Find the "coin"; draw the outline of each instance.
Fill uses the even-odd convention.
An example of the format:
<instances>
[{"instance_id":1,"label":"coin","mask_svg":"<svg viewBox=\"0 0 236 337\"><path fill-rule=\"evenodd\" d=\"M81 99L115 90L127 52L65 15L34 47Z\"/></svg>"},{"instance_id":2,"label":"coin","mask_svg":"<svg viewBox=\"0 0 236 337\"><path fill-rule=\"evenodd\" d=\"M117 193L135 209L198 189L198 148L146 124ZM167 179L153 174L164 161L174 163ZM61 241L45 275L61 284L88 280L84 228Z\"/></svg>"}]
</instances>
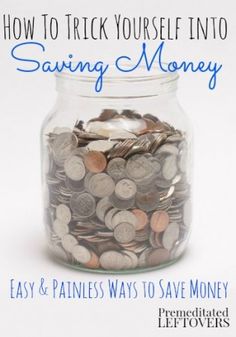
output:
<instances>
[{"instance_id":1,"label":"coin","mask_svg":"<svg viewBox=\"0 0 236 337\"><path fill-rule=\"evenodd\" d=\"M163 235L162 240L163 247L169 250L173 247L174 244L177 240L179 236L179 226L177 223L173 222L172 224L171 222L165 231Z\"/></svg>"},{"instance_id":2,"label":"coin","mask_svg":"<svg viewBox=\"0 0 236 337\"><path fill-rule=\"evenodd\" d=\"M156 153L165 153L177 156L179 152L178 148L172 144L168 144L168 143L166 144L162 144L164 145L160 146Z\"/></svg>"},{"instance_id":3,"label":"coin","mask_svg":"<svg viewBox=\"0 0 236 337\"><path fill-rule=\"evenodd\" d=\"M109 140L96 140L98 141L94 141L90 142L87 146L87 148L89 151L106 152L112 149L117 142Z\"/></svg>"},{"instance_id":4,"label":"coin","mask_svg":"<svg viewBox=\"0 0 236 337\"><path fill-rule=\"evenodd\" d=\"M154 171L153 166L145 157L146 156L138 155L134 155L128 159L126 167L127 176L131 179L139 181L152 175L153 175Z\"/></svg>"},{"instance_id":5,"label":"coin","mask_svg":"<svg viewBox=\"0 0 236 337\"><path fill-rule=\"evenodd\" d=\"M53 229L56 235L60 238L61 238L67 234L69 233L69 229L68 225L64 223L57 219L53 222Z\"/></svg>"},{"instance_id":6,"label":"coin","mask_svg":"<svg viewBox=\"0 0 236 337\"><path fill-rule=\"evenodd\" d=\"M72 250L72 254L75 260L80 263L84 264L88 263L91 259L91 254L89 250L85 247L81 245L75 245Z\"/></svg>"},{"instance_id":7,"label":"coin","mask_svg":"<svg viewBox=\"0 0 236 337\"><path fill-rule=\"evenodd\" d=\"M165 230L169 224L169 216L167 212L163 211L156 211L152 214L150 222L152 230L155 232L161 232L165 231Z\"/></svg>"},{"instance_id":8,"label":"coin","mask_svg":"<svg viewBox=\"0 0 236 337\"><path fill-rule=\"evenodd\" d=\"M115 229L114 228L112 224L112 219L115 214L119 211L117 208L113 208L109 210L105 216L105 223L106 227L110 229L111 230Z\"/></svg>"},{"instance_id":9,"label":"coin","mask_svg":"<svg viewBox=\"0 0 236 337\"><path fill-rule=\"evenodd\" d=\"M81 193L83 194L77 193L73 193L70 200L70 206L71 208L75 214L85 218L93 215L95 211L96 203L94 197L88 193Z\"/></svg>"},{"instance_id":10,"label":"coin","mask_svg":"<svg viewBox=\"0 0 236 337\"><path fill-rule=\"evenodd\" d=\"M148 254L147 259L147 263L149 267L152 267L157 266L161 264L165 263L169 260L170 256L169 252L167 249L161 248L157 248L159 249L155 249Z\"/></svg>"},{"instance_id":11,"label":"coin","mask_svg":"<svg viewBox=\"0 0 236 337\"><path fill-rule=\"evenodd\" d=\"M116 184L115 189L115 193L118 198L123 200L127 200L132 199L135 195L137 191L137 188L134 182L129 179L122 179Z\"/></svg>"},{"instance_id":12,"label":"coin","mask_svg":"<svg viewBox=\"0 0 236 337\"><path fill-rule=\"evenodd\" d=\"M64 238L62 238L61 243L66 252L72 253L73 247L78 244L78 243L77 239L73 236L69 234L66 235L62 237Z\"/></svg>"},{"instance_id":13,"label":"coin","mask_svg":"<svg viewBox=\"0 0 236 337\"><path fill-rule=\"evenodd\" d=\"M90 262L85 263L84 266L88 268L94 269L98 269L100 265L99 259L97 255L93 252L91 250L91 257L89 261Z\"/></svg>"},{"instance_id":14,"label":"coin","mask_svg":"<svg viewBox=\"0 0 236 337\"><path fill-rule=\"evenodd\" d=\"M133 207L135 203L135 199L134 198L127 200L122 200L118 198L117 197L115 194L112 194L109 199L113 206L117 208L118 209L122 210L129 209Z\"/></svg>"},{"instance_id":15,"label":"coin","mask_svg":"<svg viewBox=\"0 0 236 337\"><path fill-rule=\"evenodd\" d=\"M112 206L111 202L110 202L108 197L107 197L100 199L97 204L96 209L96 214L99 220L104 221L106 212L111 208L112 208Z\"/></svg>"},{"instance_id":16,"label":"coin","mask_svg":"<svg viewBox=\"0 0 236 337\"><path fill-rule=\"evenodd\" d=\"M115 180L119 180L125 177L126 175L125 167L126 163L125 159L121 158L115 158L111 160L110 160L107 166L107 173Z\"/></svg>"},{"instance_id":17,"label":"coin","mask_svg":"<svg viewBox=\"0 0 236 337\"><path fill-rule=\"evenodd\" d=\"M122 254L116 251L114 251L110 250L112 251L107 251L101 254L100 259L100 263L102 267L103 268L107 270L121 270L124 268L125 262L124 264L124 259Z\"/></svg>"},{"instance_id":18,"label":"coin","mask_svg":"<svg viewBox=\"0 0 236 337\"><path fill-rule=\"evenodd\" d=\"M163 177L167 180L170 180L174 178L177 173L178 170L176 160L176 156L174 155L169 155L165 160L163 165L162 172Z\"/></svg>"},{"instance_id":19,"label":"coin","mask_svg":"<svg viewBox=\"0 0 236 337\"><path fill-rule=\"evenodd\" d=\"M135 208L137 209L133 209L132 212L136 218L136 222L135 227L137 231L142 229L145 228L145 227L148 223L148 218L147 214L143 211L139 209Z\"/></svg>"},{"instance_id":20,"label":"coin","mask_svg":"<svg viewBox=\"0 0 236 337\"><path fill-rule=\"evenodd\" d=\"M155 209L158 205L160 201L160 196L157 190L154 190L147 193L145 193L137 192L136 197L136 203L138 207L139 208L145 211L151 211Z\"/></svg>"},{"instance_id":21,"label":"coin","mask_svg":"<svg viewBox=\"0 0 236 337\"><path fill-rule=\"evenodd\" d=\"M115 130L110 132L109 137L111 140L115 140L130 139L136 139L137 137L136 135L130 132L123 130Z\"/></svg>"},{"instance_id":22,"label":"coin","mask_svg":"<svg viewBox=\"0 0 236 337\"><path fill-rule=\"evenodd\" d=\"M100 173L92 176L89 180L88 184L88 188L91 194L94 196L101 198L103 198L112 194L115 188L115 184L113 180L110 176L105 173Z\"/></svg>"},{"instance_id":23,"label":"coin","mask_svg":"<svg viewBox=\"0 0 236 337\"><path fill-rule=\"evenodd\" d=\"M134 228L137 229L136 227L137 219L135 215L131 212L126 210L122 210L113 215L112 219L111 220L111 228L113 228L113 229L118 225L125 222L130 224L133 225Z\"/></svg>"},{"instance_id":24,"label":"coin","mask_svg":"<svg viewBox=\"0 0 236 337\"><path fill-rule=\"evenodd\" d=\"M73 156L66 159L64 166L65 172L68 178L72 179L70 180L78 181L82 180L84 177L86 172L84 164L82 158L81 158L77 156Z\"/></svg>"},{"instance_id":25,"label":"coin","mask_svg":"<svg viewBox=\"0 0 236 337\"><path fill-rule=\"evenodd\" d=\"M57 206L56 211L56 215L57 219L59 219L62 223L69 224L71 220L71 212L68 206L64 205L65 204L61 204Z\"/></svg>"},{"instance_id":26,"label":"coin","mask_svg":"<svg viewBox=\"0 0 236 337\"><path fill-rule=\"evenodd\" d=\"M192 211L191 202L189 198L185 203L183 209L183 220L185 225L188 226L190 225L191 221L191 215Z\"/></svg>"},{"instance_id":27,"label":"coin","mask_svg":"<svg viewBox=\"0 0 236 337\"><path fill-rule=\"evenodd\" d=\"M116 226L114 230L114 237L116 240L117 241L121 243L127 243L131 241L135 238L135 229L133 225L129 223L124 222Z\"/></svg>"},{"instance_id":28,"label":"coin","mask_svg":"<svg viewBox=\"0 0 236 337\"><path fill-rule=\"evenodd\" d=\"M86 167L90 172L95 173L99 173L105 170L107 163L107 161L105 156L103 153L96 151L90 151L84 155L84 163Z\"/></svg>"},{"instance_id":29,"label":"coin","mask_svg":"<svg viewBox=\"0 0 236 337\"><path fill-rule=\"evenodd\" d=\"M129 265L129 269L135 269L137 267L138 263L138 258L136 254L128 250L124 250L123 249L122 254L128 256L130 258L131 262L130 267Z\"/></svg>"},{"instance_id":30,"label":"coin","mask_svg":"<svg viewBox=\"0 0 236 337\"><path fill-rule=\"evenodd\" d=\"M78 144L78 140L76 136L73 133L69 132L63 132L56 136L56 137L53 143L53 151L54 159L57 165L59 166L63 166L65 161L72 151L72 150L76 148Z\"/></svg>"}]
</instances>

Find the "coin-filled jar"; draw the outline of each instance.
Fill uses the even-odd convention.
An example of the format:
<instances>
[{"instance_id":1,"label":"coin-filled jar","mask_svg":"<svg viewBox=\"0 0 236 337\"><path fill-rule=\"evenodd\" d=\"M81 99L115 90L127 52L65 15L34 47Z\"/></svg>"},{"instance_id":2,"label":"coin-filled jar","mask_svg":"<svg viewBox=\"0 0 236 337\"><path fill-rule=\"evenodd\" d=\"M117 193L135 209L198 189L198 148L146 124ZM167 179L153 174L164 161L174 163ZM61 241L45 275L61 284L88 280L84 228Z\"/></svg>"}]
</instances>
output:
<instances>
[{"instance_id":1,"label":"coin-filled jar","mask_svg":"<svg viewBox=\"0 0 236 337\"><path fill-rule=\"evenodd\" d=\"M107 273L122 273L144 271L158 268L169 264L178 259L184 251L189 237L191 221L191 137L188 120L176 97L176 92L178 77L177 73L164 73L158 72L145 74L141 69L139 74L115 75L104 79L102 92L97 93L94 89L95 78L61 73L56 76L58 96L54 107L43 123L42 132L42 170L44 213L44 220L49 248L60 261L77 269Z\"/></svg>"}]
</instances>

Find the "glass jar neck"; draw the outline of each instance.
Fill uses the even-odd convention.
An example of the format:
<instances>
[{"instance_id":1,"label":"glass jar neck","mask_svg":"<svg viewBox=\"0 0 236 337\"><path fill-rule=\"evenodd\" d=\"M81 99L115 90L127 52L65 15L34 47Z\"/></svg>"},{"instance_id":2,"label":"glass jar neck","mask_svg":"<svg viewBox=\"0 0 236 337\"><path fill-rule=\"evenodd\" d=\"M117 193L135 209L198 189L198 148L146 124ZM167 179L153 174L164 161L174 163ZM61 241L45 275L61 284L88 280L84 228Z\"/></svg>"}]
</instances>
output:
<instances>
[{"instance_id":1,"label":"glass jar neck","mask_svg":"<svg viewBox=\"0 0 236 337\"><path fill-rule=\"evenodd\" d=\"M175 93L177 89L178 75L177 73L165 73L158 71L150 73L149 72L144 74L144 70L140 70L139 74L129 73L121 74L108 77L108 76L101 79L94 76L81 76L65 73L60 73L56 75L56 88L59 93L76 97L80 97L104 99L138 99L164 95L171 93ZM96 82L102 79L102 85L100 93L96 91Z\"/></svg>"}]
</instances>

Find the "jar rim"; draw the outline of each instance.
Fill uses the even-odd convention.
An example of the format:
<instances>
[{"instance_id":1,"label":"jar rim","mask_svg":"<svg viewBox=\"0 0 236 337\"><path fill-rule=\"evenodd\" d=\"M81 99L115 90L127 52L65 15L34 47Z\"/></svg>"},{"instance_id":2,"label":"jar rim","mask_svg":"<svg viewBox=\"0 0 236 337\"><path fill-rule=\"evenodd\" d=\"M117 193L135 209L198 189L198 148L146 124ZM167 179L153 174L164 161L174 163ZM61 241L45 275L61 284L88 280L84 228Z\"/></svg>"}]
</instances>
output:
<instances>
[{"instance_id":1,"label":"jar rim","mask_svg":"<svg viewBox=\"0 0 236 337\"><path fill-rule=\"evenodd\" d=\"M118 97L134 98L152 96L156 96L177 90L177 82L179 78L179 74L175 71L175 72L164 71L160 69L156 68L149 71L145 66L139 66L139 68L132 72L119 72L114 66L110 66L109 70L109 74L104 74L102 81L102 88L100 92L96 92L95 85L99 75L94 73L85 74L83 73L73 73L65 71L55 73L57 86L56 87L58 92L66 92L74 95L97 98L101 97L105 98Z\"/></svg>"}]
</instances>

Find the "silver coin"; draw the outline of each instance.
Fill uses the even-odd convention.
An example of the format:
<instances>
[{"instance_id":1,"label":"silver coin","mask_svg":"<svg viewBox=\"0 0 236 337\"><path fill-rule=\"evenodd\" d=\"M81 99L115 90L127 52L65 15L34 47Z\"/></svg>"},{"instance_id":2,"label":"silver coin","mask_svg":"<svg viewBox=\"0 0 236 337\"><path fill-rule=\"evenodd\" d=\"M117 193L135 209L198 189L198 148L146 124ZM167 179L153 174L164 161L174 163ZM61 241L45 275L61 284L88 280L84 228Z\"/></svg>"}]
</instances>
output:
<instances>
[{"instance_id":1,"label":"silver coin","mask_svg":"<svg viewBox=\"0 0 236 337\"><path fill-rule=\"evenodd\" d=\"M69 224L71 220L71 212L68 206L64 205L65 204L61 204L57 206L56 211L56 215L57 219L59 219L62 223Z\"/></svg>"},{"instance_id":2,"label":"silver coin","mask_svg":"<svg viewBox=\"0 0 236 337\"><path fill-rule=\"evenodd\" d=\"M176 156L174 155L169 155L165 160L163 164L162 170L162 174L164 179L169 180L173 179L177 173L178 169L177 167Z\"/></svg>"},{"instance_id":3,"label":"silver coin","mask_svg":"<svg viewBox=\"0 0 236 337\"><path fill-rule=\"evenodd\" d=\"M139 208L145 211L150 211L155 210L158 206L160 202L160 195L158 191L156 190L152 190L152 191L145 193L137 192L136 197L136 203L138 207Z\"/></svg>"},{"instance_id":4,"label":"silver coin","mask_svg":"<svg viewBox=\"0 0 236 337\"><path fill-rule=\"evenodd\" d=\"M162 144L164 145L160 146L156 153L164 153L177 156L179 152L178 148L172 144Z\"/></svg>"},{"instance_id":5,"label":"silver coin","mask_svg":"<svg viewBox=\"0 0 236 337\"><path fill-rule=\"evenodd\" d=\"M130 268L127 269L135 269L137 267L138 263L138 258L136 254L128 250L123 250L122 253L123 255L127 255L131 260L131 263Z\"/></svg>"},{"instance_id":6,"label":"silver coin","mask_svg":"<svg viewBox=\"0 0 236 337\"><path fill-rule=\"evenodd\" d=\"M105 215L108 210L113 207L108 197L107 197L100 199L97 204L96 209L96 214L99 220L104 221L105 219Z\"/></svg>"},{"instance_id":7,"label":"silver coin","mask_svg":"<svg viewBox=\"0 0 236 337\"><path fill-rule=\"evenodd\" d=\"M185 203L183 209L183 220L185 225L188 226L191 224L192 216L192 212L191 201L189 198Z\"/></svg>"},{"instance_id":8,"label":"silver coin","mask_svg":"<svg viewBox=\"0 0 236 337\"><path fill-rule=\"evenodd\" d=\"M77 146L78 144L78 140L76 136L73 133L69 132L63 132L65 133L60 133L55 139L53 143L53 151L54 159L57 165L59 166L63 166L65 161L71 153Z\"/></svg>"},{"instance_id":9,"label":"silver coin","mask_svg":"<svg viewBox=\"0 0 236 337\"><path fill-rule=\"evenodd\" d=\"M64 166L66 176L69 178L74 181L79 181L83 179L85 175L86 171L82 158L81 158L77 156L73 156L66 159Z\"/></svg>"},{"instance_id":10,"label":"silver coin","mask_svg":"<svg viewBox=\"0 0 236 337\"><path fill-rule=\"evenodd\" d=\"M53 229L56 235L60 238L61 238L67 234L69 233L69 229L68 225L64 223L57 219L53 222Z\"/></svg>"},{"instance_id":11,"label":"silver coin","mask_svg":"<svg viewBox=\"0 0 236 337\"><path fill-rule=\"evenodd\" d=\"M72 180L67 177L66 176L65 184L67 188L71 193L69 194L72 194L74 192L79 192L81 193L85 191L85 188L84 183L81 179L81 181L76 181Z\"/></svg>"},{"instance_id":12,"label":"silver coin","mask_svg":"<svg viewBox=\"0 0 236 337\"><path fill-rule=\"evenodd\" d=\"M99 173L94 175L90 178L90 179L88 183L88 187L91 194L97 197L102 198L107 197L105 196L110 196L113 192L115 188L115 184L113 180L110 176L105 173Z\"/></svg>"},{"instance_id":13,"label":"silver coin","mask_svg":"<svg viewBox=\"0 0 236 337\"><path fill-rule=\"evenodd\" d=\"M137 224L137 219L135 215L131 212L126 210L124 210L117 212L112 218L111 222L111 226L113 229L118 225L121 223L125 223L123 222L130 223L135 229Z\"/></svg>"},{"instance_id":14,"label":"silver coin","mask_svg":"<svg viewBox=\"0 0 236 337\"><path fill-rule=\"evenodd\" d=\"M147 265L147 259L149 255L153 250L153 248L148 248L144 250L140 255L138 261L138 266L142 268L146 267Z\"/></svg>"},{"instance_id":15,"label":"silver coin","mask_svg":"<svg viewBox=\"0 0 236 337\"><path fill-rule=\"evenodd\" d=\"M105 222L106 227L110 229L111 230L115 229L114 228L112 224L112 219L115 214L119 211L117 208L113 208L109 210L105 216L104 222Z\"/></svg>"},{"instance_id":16,"label":"silver coin","mask_svg":"<svg viewBox=\"0 0 236 337\"><path fill-rule=\"evenodd\" d=\"M127 200L122 200L118 198L117 197L115 194L112 194L109 199L113 206L118 209L121 210L129 209L133 207L135 203L135 198L134 198Z\"/></svg>"},{"instance_id":17,"label":"silver coin","mask_svg":"<svg viewBox=\"0 0 236 337\"><path fill-rule=\"evenodd\" d=\"M135 181L139 181L147 178L153 175L154 171L154 170L153 166L145 156L141 155L135 155L128 159L126 167L127 176Z\"/></svg>"},{"instance_id":18,"label":"silver coin","mask_svg":"<svg viewBox=\"0 0 236 337\"><path fill-rule=\"evenodd\" d=\"M120 252L109 250L111 251L107 251L101 254L100 259L100 264L103 269L108 270L121 270L124 268L125 264L124 258L122 254Z\"/></svg>"},{"instance_id":19,"label":"silver coin","mask_svg":"<svg viewBox=\"0 0 236 337\"><path fill-rule=\"evenodd\" d=\"M75 245L72 250L72 254L75 260L80 263L85 264L89 262L91 258L91 252L85 247L81 245Z\"/></svg>"},{"instance_id":20,"label":"silver coin","mask_svg":"<svg viewBox=\"0 0 236 337\"><path fill-rule=\"evenodd\" d=\"M173 222L172 224L171 222L163 234L162 241L163 247L168 250L171 250L175 242L178 240L180 231L179 225L177 223Z\"/></svg>"},{"instance_id":21,"label":"silver coin","mask_svg":"<svg viewBox=\"0 0 236 337\"><path fill-rule=\"evenodd\" d=\"M119 180L126 177L126 173L125 169L126 163L125 159L121 158L115 158L111 160L110 160L107 166L107 173L115 180Z\"/></svg>"},{"instance_id":22,"label":"silver coin","mask_svg":"<svg viewBox=\"0 0 236 337\"><path fill-rule=\"evenodd\" d=\"M81 193L83 194L77 193L73 193L70 200L70 206L74 213L79 216L84 217L84 218L92 216L95 212L96 204L94 197L88 193Z\"/></svg>"},{"instance_id":23,"label":"silver coin","mask_svg":"<svg viewBox=\"0 0 236 337\"><path fill-rule=\"evenodd\" d=\"M136 235L134 226L132 224L124 222L116 226L114 230L114 238L120 243L128 243L135 239L135 235Z\"/></svg>"},{"instance_id":24,"label":"silver coin","mask_svg":"<svg viewBox=\"0 0 236 337\"><path fill-rule=\"evenodd\" d=\"M115 189L115 193L118 198L122 200L127 200L132 199L135 195L137 191L137 188L135 184L132 180L128 179L122 179L116 184Z\"/></svg>"},{"instance_id":25,"label":"silver coin","mask_svg":"<svg viewBox=\"0 0 236 337\"><path fill-rule=\"evenodd\" d=\"M73 247L78 244L78 243L77 239L73 236L69 234L68 234L64 236L61 241L62 246L65 250L66 251L70 253L72 253Z\"/></svg>"},{"instance_id":26,"label":"silver coin","mask_svg":"<svg viewBox=\"0 0 236 337\"><path fill-rule=\"evenodd\" d=\"M90 151L107 152L111 150L117 142L109 140L97 140L89 143L86 148Z\"/></svg>"}]
</instances>

